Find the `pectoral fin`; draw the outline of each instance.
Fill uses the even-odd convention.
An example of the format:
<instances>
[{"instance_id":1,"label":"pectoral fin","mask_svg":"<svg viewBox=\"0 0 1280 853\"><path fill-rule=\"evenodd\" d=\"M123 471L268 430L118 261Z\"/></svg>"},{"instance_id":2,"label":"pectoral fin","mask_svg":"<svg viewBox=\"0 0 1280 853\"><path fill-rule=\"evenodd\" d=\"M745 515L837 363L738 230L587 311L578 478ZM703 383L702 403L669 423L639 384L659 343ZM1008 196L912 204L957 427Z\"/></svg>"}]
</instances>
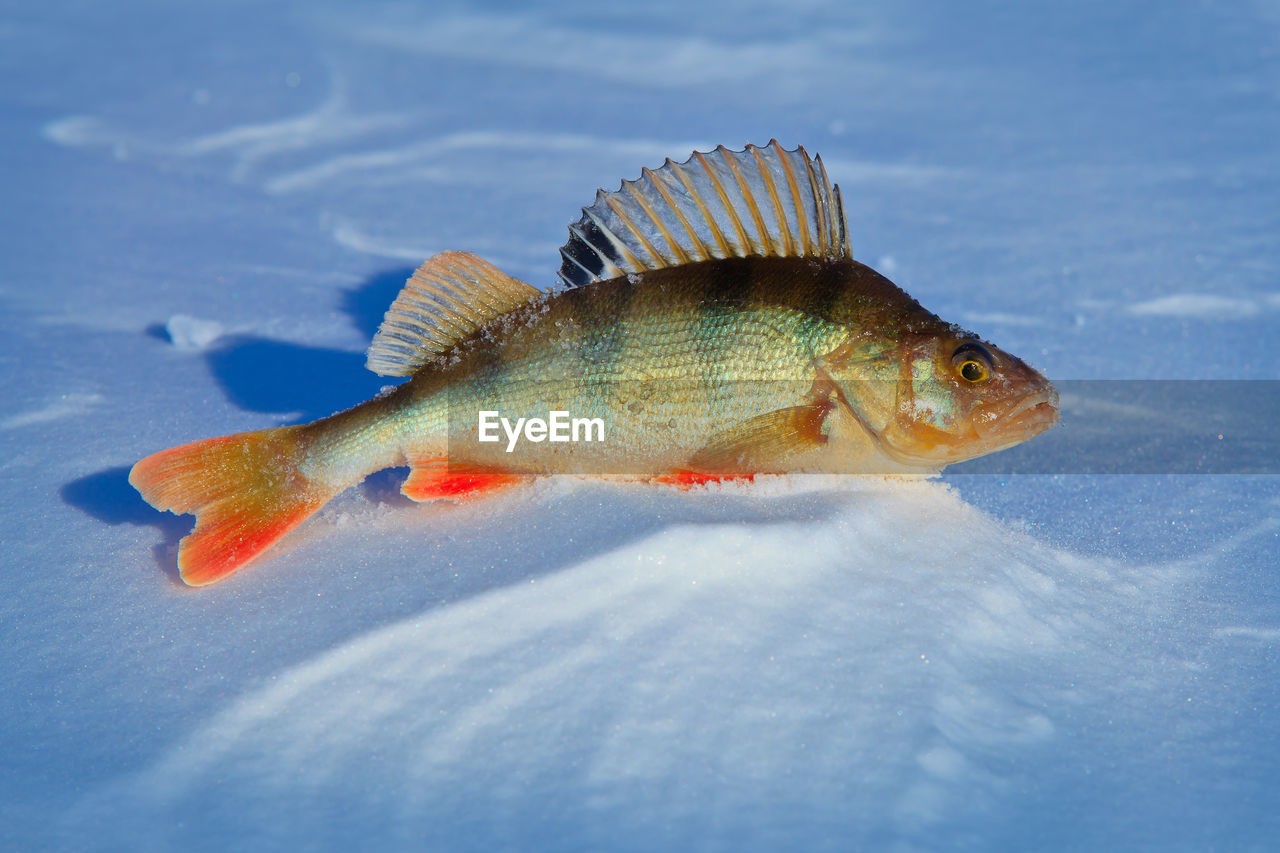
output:
<instances>
[{"instance_id":1,"label":"pectoral fin","mask_svg":"<svg viewBox=\"0 0 1280 853\"><path fill-rule=\"evenodd\" d=\"M828 399L768 412L748 419L731 426L695 454L690 460L689 468L694 470L742 475L775 469L787 459L817 449L827 442L822 426L833 405Z\"/></svg>"}]
</instances>

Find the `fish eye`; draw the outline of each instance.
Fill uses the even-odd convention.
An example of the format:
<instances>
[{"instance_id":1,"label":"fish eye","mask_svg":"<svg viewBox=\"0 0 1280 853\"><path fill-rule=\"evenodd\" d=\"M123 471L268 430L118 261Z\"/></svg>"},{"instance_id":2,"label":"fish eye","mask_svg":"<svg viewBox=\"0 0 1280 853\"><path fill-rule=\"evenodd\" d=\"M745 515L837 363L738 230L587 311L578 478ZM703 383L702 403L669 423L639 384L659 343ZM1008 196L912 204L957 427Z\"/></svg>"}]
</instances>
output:
<instances>
[{"instance_id":1,"label":"fish eye","mask_svg":"<svg viewBox=\"0 0 1280 853\"><path fill-rule=\"evenodd\" d=\"M989 379L992 367L992 358L985 348L978 344L970 342L963 344L956 349L952 356L952 362L959 376L969 383L976 384Z\"/></svg>"}]
</instances>

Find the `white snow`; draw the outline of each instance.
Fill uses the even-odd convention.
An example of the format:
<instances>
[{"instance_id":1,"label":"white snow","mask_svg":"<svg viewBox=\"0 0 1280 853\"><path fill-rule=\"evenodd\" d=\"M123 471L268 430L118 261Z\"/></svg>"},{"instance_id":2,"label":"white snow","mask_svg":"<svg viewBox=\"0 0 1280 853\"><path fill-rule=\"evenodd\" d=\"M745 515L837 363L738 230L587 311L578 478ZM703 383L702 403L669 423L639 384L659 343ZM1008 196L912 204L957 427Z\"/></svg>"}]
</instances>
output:
<instances>
[{"instance_id":1,"label":"white snow","mask_svg":"<svg viewBox=\"0 0 1280 853\"><path fill-rule=\"evenodd\" d=\"M0 846L15 849L815 850L1052 849L1268 850L1280 834L1280 654L1280 487L1268 476L1083 476L1048 453L1060 474L1004 476L952 472L933 482L790 478L690 491L556 477L476 503L413 505L397 493L404 471L384 472L340 496L253 568L211 589L189 590L175 579L174 552L192 520L152 512L127 484L128 467L145 454L197 438L321 417L380 392L362 352L410 269L433 250L468 249L541 286L552 283L567 225L601 188L699 148L778 140L819 153L844 194L856 257L875 260L920 301L1061 379L1275 379L1280 284L1277 14L1263 6L941 3L650 3L642 12L565 0L517 13L497 4L125 3L32 7L0 23L0 225L5 377L0 532L6 556L0 607ZM1078 393L1063 407L1084 422L1141 406Z\"/></svg>"},{"instance_id":2,"label":"white snow","mask_svg":"<svg viewBox=\"0 0 1280 853\"><path fill-rule=\"evenodd\" d=\"M103 399L102 395L95 393L70 393L56 395L52 400L31 410L19 412L0 419L0 429L9 430L40 424L86 413Z\"/></svg>"},{"instance_id":3,"label":"white snow","mask_svg":"<svg viewBox=\"0 0 1280 853\"><path fill-rule=\"evenodd\" d=\"M1231 322L1254 316L1269 306L1267 301L1248 297L1230 297L1201 293L1181 293L1140 302L1129 307L1129 312L1138 315L1214 319Z\"/></svg>"},{"instance_id":4,"label":"white snow","mask_svg":"<svg viewBox=\"0 0 1280 853\"><path fill-rule=\"evenodd\" d=\"M288 834L304 846L356 835L367 815L394 811L396 840L426 839L475 850L519 845L526 833L552 831L564 847L677 846L713 814L728 837L782 846L812 820L844 822L836 806L880 814L881 829L925 845L938 825L976 826L1007 808L1010 786L1035 784L1032 766L992 769L990 755L1051 749L1054 737L1072 737L1093 712L1077 699L1086 690L1159 706L1186 679L1185 662L1163 627L1195 568L1179 563L1128 566L1113 560L1083 560L1007 529L936 482L871 483L762 500L746 490L687 496L561 482L503 501L505 510L538 517L553 503L594 504L650 526L660 514L676 518L632 539L594 541L595 556L567 560L545 574L538 558L518 557L517 580L448 605L426 608L288 667L196 727L155 764L90 798L80 819L95 825L108 815L130 835L182 848L210 833L238 847L237 814L288 808L325 817ZM454 536L419 535L435 566L465 564L469 551L456 537L482 536L487 513L472 511ZM547 813L529 823L480 822L464 839L454 834L453 816L478 810L496 815L524 812L532 795ZM294 565L307 565L353 531L328 531L295 552ZM1135 655L1170 668L1161 678L1130 667ZM949 545L922 550L902 536L905 521L917 538ZM792 815L759 808L762 803L786 804ZM209 790L225 792L210 809Z\"/></svg>"},{"instance_id":5,"label":"white snow","mask_svg":"<svg viewBox=\"0 0 1280 853\"><path fill-rule=\"evenodd\" d=\"M198 350L206 348L224 334L224 329L218 321L202 319L183 314L178 314L171 317L165 325L165 330L175 347L185 350Z\"/></svg>"}]
</instances>

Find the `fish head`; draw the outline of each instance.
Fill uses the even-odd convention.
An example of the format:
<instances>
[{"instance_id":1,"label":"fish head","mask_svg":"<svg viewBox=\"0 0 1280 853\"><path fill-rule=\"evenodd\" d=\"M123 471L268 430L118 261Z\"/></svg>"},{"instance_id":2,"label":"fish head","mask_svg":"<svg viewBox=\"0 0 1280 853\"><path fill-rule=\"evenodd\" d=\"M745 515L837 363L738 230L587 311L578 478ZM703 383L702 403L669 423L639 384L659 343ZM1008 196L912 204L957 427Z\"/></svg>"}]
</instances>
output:
<instances>
[{"instance_id":1,"label":"fish head","mask_svg":"<svg viewBox=\"0 0 1280 853\"><path fill-rule=\"evenodd\" d=\"M885 348L874 361L876 368L872 373L861 372L862 381L840 383L842 391L865 428L872 432L885 455L899 464L918 469L938 471L945 465L989 454L1021 443L1052 427L1058 420L1058 393L1046 377L1016 357L959 329L949 328L945 331L918 331L905 334L893 346Z\"/></svg>"}]
</instances>

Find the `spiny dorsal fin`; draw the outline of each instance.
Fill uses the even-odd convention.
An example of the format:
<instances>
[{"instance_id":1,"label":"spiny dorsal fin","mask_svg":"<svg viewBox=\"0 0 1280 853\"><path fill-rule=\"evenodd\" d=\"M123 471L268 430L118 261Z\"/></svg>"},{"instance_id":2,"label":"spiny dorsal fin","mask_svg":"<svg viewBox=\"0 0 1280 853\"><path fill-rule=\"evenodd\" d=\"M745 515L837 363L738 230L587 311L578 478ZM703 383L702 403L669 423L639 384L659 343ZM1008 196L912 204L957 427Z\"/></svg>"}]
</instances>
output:
<instances>
[{"instance_id":1,"label":"spiny dorsal fin","mask_svg":"<svg viewBox=\"0 0 1280 853\"><path fill-rule=\"evenodd\" d=\"M802 147L787 152L774 139L763 148L748 144L743 152L729 151L723 145L708 153L697 152L680 165L669 159L657 170L643 169L640 180L623 182L618 192L597 191L595 202L583 210L583 217L569 228L572 237L561 250L563 262L558 276L565 287L575 287L623 275L719 258L761 256L844 258L851 256L839 189L831 185L819 157L811 159Z\"/></svg>"},{"instance_id":2,"label":"spiny dorsal fin","mask_svg":"<svg viewBox=\"0 0 1280 853\"><path fill-rule=\"evenodd\" d=\"M367 354L367 367L375 373L388 376L412 375L423 365L479 329L485 322L532 300L541 293L537 288L507 275L479 257L467 252L453 251L435 255L418 268L389 308Z\"/></svg>"}]
</instances>

